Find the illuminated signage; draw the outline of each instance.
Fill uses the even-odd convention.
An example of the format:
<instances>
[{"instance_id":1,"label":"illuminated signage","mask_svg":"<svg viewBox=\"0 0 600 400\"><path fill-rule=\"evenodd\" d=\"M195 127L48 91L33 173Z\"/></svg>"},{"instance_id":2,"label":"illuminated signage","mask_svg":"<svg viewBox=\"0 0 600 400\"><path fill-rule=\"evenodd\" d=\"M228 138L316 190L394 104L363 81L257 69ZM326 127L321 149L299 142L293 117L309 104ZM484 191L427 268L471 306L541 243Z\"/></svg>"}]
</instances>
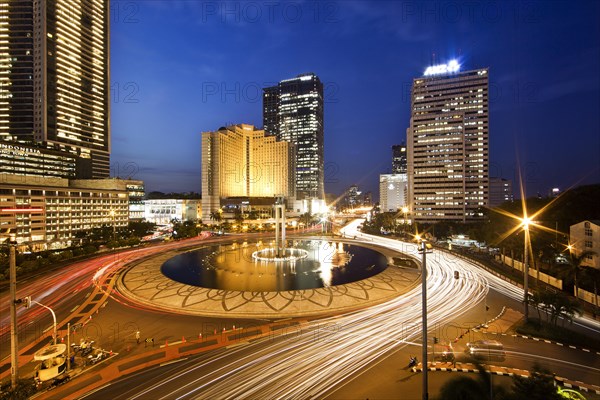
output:
<instances>
[{"instance_id":1,"label":"illuminated signage","mask_svg":"<svg viewBox=\"0 0 600 400\"><path fill-rule=\"evenodd\" d=\"M426 76L442 74L454 73L459 71L460 67L459 63L455 60L451 60L448 64L442 64L428 67L425 71L424 75Z\"/></svg>"}]
</instances>

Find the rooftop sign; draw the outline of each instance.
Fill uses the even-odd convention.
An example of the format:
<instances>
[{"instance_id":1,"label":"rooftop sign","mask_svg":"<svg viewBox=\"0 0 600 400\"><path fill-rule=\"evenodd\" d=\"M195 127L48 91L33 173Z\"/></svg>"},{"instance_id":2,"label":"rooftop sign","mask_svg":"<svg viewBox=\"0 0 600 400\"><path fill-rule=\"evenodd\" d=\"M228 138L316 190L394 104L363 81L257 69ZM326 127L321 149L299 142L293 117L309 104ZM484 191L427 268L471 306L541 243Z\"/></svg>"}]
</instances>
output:
<instances>
[{"instance_id":1,"label":"rooftop sign","mask_svg":"<svg viewBox=\"0 0 600 400\"><path fill-rule=\"evenodd\" d=\"M430 66L425 70L424 75L425 76L444 74L453 73L458 72L460 68L460 64L455 60L452 60L446 64L442 64L433 66Z\"/></svg>"}]
</instances>

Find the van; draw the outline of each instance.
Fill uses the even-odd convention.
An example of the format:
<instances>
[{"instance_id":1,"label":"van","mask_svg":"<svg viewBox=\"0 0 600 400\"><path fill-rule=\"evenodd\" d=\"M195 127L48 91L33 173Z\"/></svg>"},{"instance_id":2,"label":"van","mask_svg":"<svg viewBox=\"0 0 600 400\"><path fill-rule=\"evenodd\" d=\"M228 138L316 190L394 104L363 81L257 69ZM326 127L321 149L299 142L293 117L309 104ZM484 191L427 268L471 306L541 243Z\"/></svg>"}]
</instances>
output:
<instances>
[{"instance_id":1,"label":"van","mask_svg":"<svg viewBox=\"0 0 600 400\"><path fill-rule=\"evenodd\" d=\"M467 343L467 353L476 358L487 359L504 360L505 354L502 343L498 341L494 340L477 340L479 341L471 342Z\"/></svg>"}]
</instances>

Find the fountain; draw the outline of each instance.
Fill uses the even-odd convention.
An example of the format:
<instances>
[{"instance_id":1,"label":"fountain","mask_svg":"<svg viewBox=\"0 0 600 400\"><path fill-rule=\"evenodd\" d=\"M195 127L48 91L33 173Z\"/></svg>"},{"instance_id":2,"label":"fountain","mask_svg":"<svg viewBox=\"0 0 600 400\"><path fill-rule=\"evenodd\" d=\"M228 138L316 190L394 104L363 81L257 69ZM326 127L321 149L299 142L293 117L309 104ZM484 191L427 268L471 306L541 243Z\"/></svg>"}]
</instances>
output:
<instances>
[{"instance_id":1,"label":"fountain","mask_svg":"<svg viewBox=\"0 0 600 400\"><path fill-rule=\"evenodd\" d=\"M286 233L285 210L285 196L277 196L274 206L275 222L275 248L267 248L255 251L252 255L253 259L260 261L274 262L279 263L289 261L293 262L297 260L305 258L308 256L308 252L304 249L294 248L288 249L286 246Z\"/></svg>"},{"instance_id":2,"label":"fountain","mask_svg":"<svg viewBox=\"0 0 600 400\"><path fill-rule=\"evenodd\" d=\"M262 241L225 244L202 248L178 255L166 261L161 267L161 273L173 280L190 285L213 289L255 292L272 292L311 289L339 285L368 278L384 270L387 266L387 258L375 250L356 245L328 240L309 238L301 240L294 240L291 246L287 248L285 217L285 197L277 196L274 206L275 224L275 241L264 247Z\"/></svg>"}]
</instances>

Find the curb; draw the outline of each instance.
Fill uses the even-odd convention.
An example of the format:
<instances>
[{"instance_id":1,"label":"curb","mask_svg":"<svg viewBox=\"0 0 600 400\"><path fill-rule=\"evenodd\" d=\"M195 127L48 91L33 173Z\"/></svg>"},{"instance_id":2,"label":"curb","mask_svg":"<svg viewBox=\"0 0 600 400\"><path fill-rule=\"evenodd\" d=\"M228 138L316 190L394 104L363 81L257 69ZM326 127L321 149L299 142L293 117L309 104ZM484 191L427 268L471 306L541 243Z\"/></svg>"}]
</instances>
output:
<instances>
[{"instance_id":1,"label":"curb","mask_svg":"<svg viewBox=\"0 0 600 400\"><path fill-rule=\"evenodd\" d=\"M597 356L600 355L600 351L593 351L589 349L581 347L570 345L566 345L560 342L550 340L536 337L516 334L511 334L492 332L486 332L486 333L494 335L504 336L508 336L536 341L539 342L544 342L548 344L554 344L562 347L579 350L584 352L591 353L595 352Z\"/></svg>"},{"instance_id":2,"label":"curb","mask_svg":"<svg viewBox=\"0 0 600 400\"><path fill-rule=\"evenodd\" d=\"M593 385L578 381L574 381L558 376L554 376L554 380L555 384L569 388L577 389L586 392L594 393L600 396L600 386ZM512 368L492 366L484 366L489 374L503 376L519 376L527 378L531 375L529 371L525 370L519 370ZM479 370L468 364L469 367L465 368L459 367L443 367L429 366L427 370L430 371L453 372L475 373L479 373ZM411 368L412 372L417 373L423 370L422 365ZM491 368L501 368L509 372L491 370Z\"/></svg>"}]
</instances>

